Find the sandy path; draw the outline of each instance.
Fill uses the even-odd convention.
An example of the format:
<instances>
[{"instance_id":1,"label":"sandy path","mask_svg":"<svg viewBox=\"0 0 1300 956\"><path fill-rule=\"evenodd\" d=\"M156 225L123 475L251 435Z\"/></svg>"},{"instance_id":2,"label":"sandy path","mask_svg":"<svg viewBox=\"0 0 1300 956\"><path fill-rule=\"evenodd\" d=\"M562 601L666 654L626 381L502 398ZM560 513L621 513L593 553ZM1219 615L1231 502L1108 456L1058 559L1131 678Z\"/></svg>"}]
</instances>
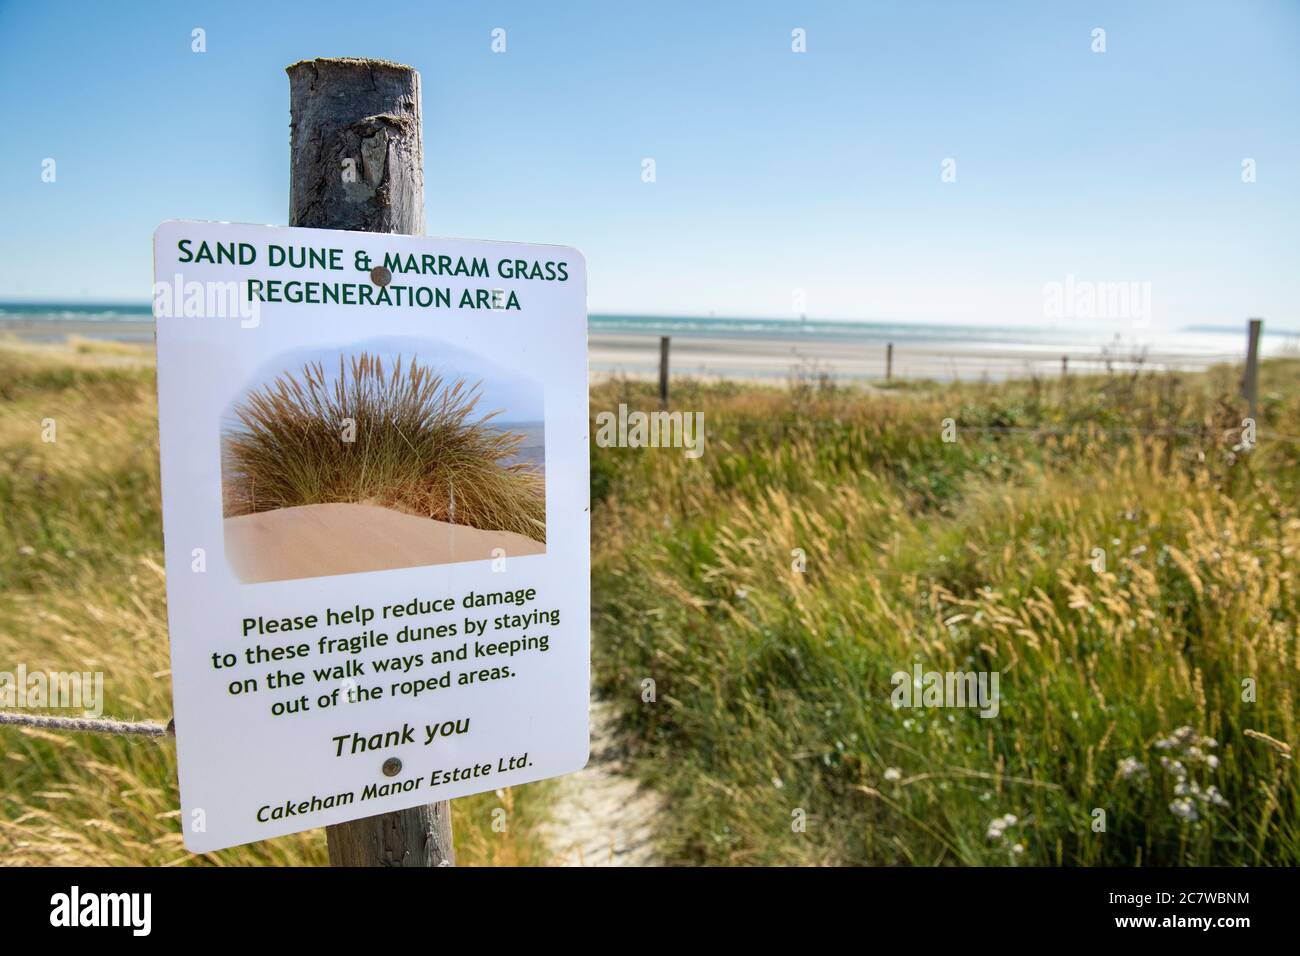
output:
<instances>
[{"instance_id":1,"label":"sandy path","mask_svg":"<svg viewBox=\"0 0 1300 956\"><path fill-rule=\"evenodd\" d=\"M652 823L664 807L660 797L628 776L614 733L611 708L606 704L593 699L591 709L591 759L582 771L559 778L557 796L552 818L543 832L553 851L557 866L642 866L659 864L652 844Z\"/></svg>"},{"instance_id":2,"label":"sandy path","mask_svg":"<svg viewBox=\"0 0 1300 956\"><path fill-rule=\"evenodd\" d=\"M336 503L301 506L226 518L224 530L226 557L238 579L251 583L490 559L499 547L507 557L543 553L546 545L516 533L483 530L410 515L373 505Z\"/></svg>"}]
</instances>

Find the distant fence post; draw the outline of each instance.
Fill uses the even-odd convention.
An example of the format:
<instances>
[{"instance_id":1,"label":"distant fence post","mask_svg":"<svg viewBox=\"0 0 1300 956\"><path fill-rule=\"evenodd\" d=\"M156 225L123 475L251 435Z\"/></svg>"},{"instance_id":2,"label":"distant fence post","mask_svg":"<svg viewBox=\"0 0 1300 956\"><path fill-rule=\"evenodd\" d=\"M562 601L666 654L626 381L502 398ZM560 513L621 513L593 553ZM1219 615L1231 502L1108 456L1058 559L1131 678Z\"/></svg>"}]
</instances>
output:
<instances>
[{"instance_id":1,"label":"distant fence post","mask_svg":"<svg viewBox=\"0 0 1300 956\"><path fill-rule=\"evenodd\" d=\"M665 335L660 338L659 390L659 396L661 404L667 406L669 397L669 353L670 337Z\"/></svg>"},{"instance_id":2,"label":"distant fence post","mask_svg":"<svg viewBox=\"0 0 1300 956\"><path fill-rule=\"evenodd\" d=\"M1258 391L1258 353L1259 343L1262 332L1262 319L1252 318L1248 320L1248 346L1244 373L1242 383L1242 394L1248 403L1249 417L1253 422L1256 418Z\"/></svg>"},{"instance_id":3,"label":"distant fence post","mask_svg":"<svg viewBox=\"0 0 1300 956\"><path fill-rule=\"evenodd\" d=\"M418 235L425 232L420 77L413 68L379 60L329 58L298 62L287 68L290 84L291 138L290 225ZM330 865L426 867L455 864L449 801L437 802L326 827Z\"/></svg>"},{"instance_id":4,"label":"distant fence post","mask_svg":"<svg viewBox=\"0 0 1300 956\"><path fill-rule=\"evenodd\" d=\"M894 346L892 342L887 344L886 355L886 360L885 379L888 383L892 378L892 363Z\"/></svg>"}]
</instances>

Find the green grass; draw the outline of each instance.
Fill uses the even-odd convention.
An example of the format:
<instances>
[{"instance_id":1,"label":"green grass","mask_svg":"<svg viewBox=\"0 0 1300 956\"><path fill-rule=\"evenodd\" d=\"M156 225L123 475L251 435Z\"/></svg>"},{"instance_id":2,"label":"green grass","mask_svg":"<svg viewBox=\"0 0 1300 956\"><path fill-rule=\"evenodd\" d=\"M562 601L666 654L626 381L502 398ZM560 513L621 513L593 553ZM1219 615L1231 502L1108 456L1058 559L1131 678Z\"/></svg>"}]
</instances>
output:
<instances>
[{"instance_id":1,"label":"green grass","mask_svg":"<svg viewBox=\"0 0 1300 956\"><path fill-rule=\"evenodd\" d=\"M618 708L637 772L669 797L658 831L669 862L844 864L1294 864L1300 861L1300 787L1292 754L1297 744L1300 493L1300 361L1264 363L1258 447L1242 452L1234 368L1198 375L1122 376L861 391L801 380L784 389L674 383L674 406L706 414L707 450L695 461L672 449L592 448L594 667L597 682ZM165 720L171 712L164 609L153 372L148 352L83 343L71 349L0 348L0 668L104 670L108 715ZM180 845L173 750L169 744L4 728L0 729L0 855L9 863L194 864L323 864L320 830L193 858ZM546 862L540 833L554 790L542 783L453 802L459 855L471 865ZM1002 683L998 718L950 709L894 710L890 675L920 662L926 670L998 670ZM593 390L593 410L656 407L651 387L617 381ZM1170 809L1177 799L1192 800L1199 819L1185 821ZM1185 796L1160 758L1181 759ZM508 809L508 831L492 830L495 808ZM958 426L956 443L941 440L947 418ZM1254 702L1241 699L1245 678L1256 682ZM1092 830L1096 809L1106 812L1106 832ZM1146 769L1124 777L1129 757ZM41 441L52 418L58 441Z\"/></svg>"},{"instance_id":2,"label":"green grass","mask_svg":"<svg viewBox=\"0 0 1300 956\"><path fill-rule=\"evenodd\" d=\"M668 860L697 863L1088 865L1300 863L1300 786L1289 752L1296 747L1300 528L1300 361L1264 364L1259 447L1243 452L1235 369L1196 375L1145 374L987 385L923 386L869 393L805 381L783 390L677 384L673 406L706 414L707 452L695 461L674 450L593 448L595 673L638 751L637 771L671 799L660 832ZM1002 698L999 716L984 720L970 710L893 708L891 675L920 663L926 671L997 671ZM595 390L592 409L657 407L649 387L616 381ZM941 440L945 418L957 425L956 442ZM1245 679L1255 681L1255 702L1242 701ZM1182 772L1166 770L1160 758L1181 759ZM655 701L643 701L645 680L654 680ZM1184 726L1182 743L1159 745ZM1145 769L1121 774L1126 758Z\"/></svg>"}]
</instances>

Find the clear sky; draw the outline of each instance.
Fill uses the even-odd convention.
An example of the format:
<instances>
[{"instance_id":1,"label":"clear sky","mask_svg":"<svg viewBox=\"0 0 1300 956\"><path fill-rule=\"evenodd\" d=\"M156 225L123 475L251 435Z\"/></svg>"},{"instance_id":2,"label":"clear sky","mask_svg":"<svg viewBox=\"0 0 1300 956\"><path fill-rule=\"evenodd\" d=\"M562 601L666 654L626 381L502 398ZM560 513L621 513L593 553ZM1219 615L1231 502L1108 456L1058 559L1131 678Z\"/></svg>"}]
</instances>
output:
<instances>
[{"instance_id":1,"label":"clear sky","mask_svg":"<svg viewBox=\"0 0 1300 956\"><path fill-rule=\"evenodd\" d=\"M561 243L579 247L589 259L591 311L789 317L802 289L809 317L1031 324L1043 315L1044 284L1065 279L1149 282L1156 325L1237 324L1248 314L1300 328L1300 4L1293 2L862 2L645 3L335 2L0 2L0 218L0 299L148 301L153 228L168 217L284 224L288 181L288 63L330 55L376 56L409 63L423 73L428 224L430 234ZM206 30L207 53L190 51L194 27ZM506 30L506 53L492 53L492 29ZM795 28L806 30L807 53L791 52ZM44 159L56 160L56 182L41 182ZM1256 182L1242 183L1242 160L1255 160ZM641 181L644 158L655 159L656 182ZM942 182L943 161L955 159L956 181ZM1097 26L1105 29L1106 52L1092 52Z\"/></svg>"}]
</instances>

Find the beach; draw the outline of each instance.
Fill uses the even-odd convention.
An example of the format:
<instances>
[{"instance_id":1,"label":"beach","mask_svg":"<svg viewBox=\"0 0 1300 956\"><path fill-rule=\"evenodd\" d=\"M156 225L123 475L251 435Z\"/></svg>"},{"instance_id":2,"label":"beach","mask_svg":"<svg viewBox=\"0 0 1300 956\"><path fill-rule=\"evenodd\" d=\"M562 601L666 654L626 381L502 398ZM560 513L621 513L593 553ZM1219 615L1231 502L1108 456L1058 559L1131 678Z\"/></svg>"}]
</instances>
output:
<instances>
[{"instance_id":1,"label":"beach","mask_svg":"<svg viewBox=\"0 0 1300 956\"><path fill-rule=\"evenodd\" d=\"M1075 373L1129 370L1139 368L1162 370L1200 370L1218 362L1241 360L1227 351L1199 349L1118 347L1110 348L1082 342L1057 344L1038 343L916 342L904 341L893 346L891 378L906 380L992 380L1061 374L1063 366ZM837 382L886 379L887 344L876 340L788 335L744 338L681 334L670 337L670 373L712 381L725 380L784 383L791 380L828 378ZM592 333L589 340L589 357L593 381L620 375L640 379L658 377L660 338L640 333Z\"/></svg>"},{"instance_id":2,"label":"beach","mask_svg":"<svg viewBox=\"0 0 1300 956\"><path fill-rule=\"evenodd\" d=\"M8 335L26 342L41 344L51 344L63 342L71 338L82 338L132 343L152 344L154 340L154 323L151 318L111 320L98 320L74 318L18 317L0 320L0 335Z\"/></svg>"},{"instance_id":3,"label":"beach","mask_svg":"<svg viewBox=\"0 0 1300 956\"><path fill-rule=\"evenodd\" d=\"M648 380L658 377L661 335L670 336L670 374L710 381L728 380L785 384L793 380L829 380L841 383L883 381L887 376L887 348L894 347L889 377L900 380L971 381L1050 376L1126 370L1199 371L1216 364L1243 361L1246 342L1245 325L1157 332L1143 329L1102 332L1081 323L1076 327L1042 326L969 327L886 323L718 318L592 315L589 320L589 364L593 382L615 377ZM145 344L153 342L153 323L147 309L138 307L0 306L0 336L8 335L30 343L55 343L78 338ZM1267 356L1296 350L1297 334L1266 328L1261 351Z\"/></svg>"}]
</instances>

